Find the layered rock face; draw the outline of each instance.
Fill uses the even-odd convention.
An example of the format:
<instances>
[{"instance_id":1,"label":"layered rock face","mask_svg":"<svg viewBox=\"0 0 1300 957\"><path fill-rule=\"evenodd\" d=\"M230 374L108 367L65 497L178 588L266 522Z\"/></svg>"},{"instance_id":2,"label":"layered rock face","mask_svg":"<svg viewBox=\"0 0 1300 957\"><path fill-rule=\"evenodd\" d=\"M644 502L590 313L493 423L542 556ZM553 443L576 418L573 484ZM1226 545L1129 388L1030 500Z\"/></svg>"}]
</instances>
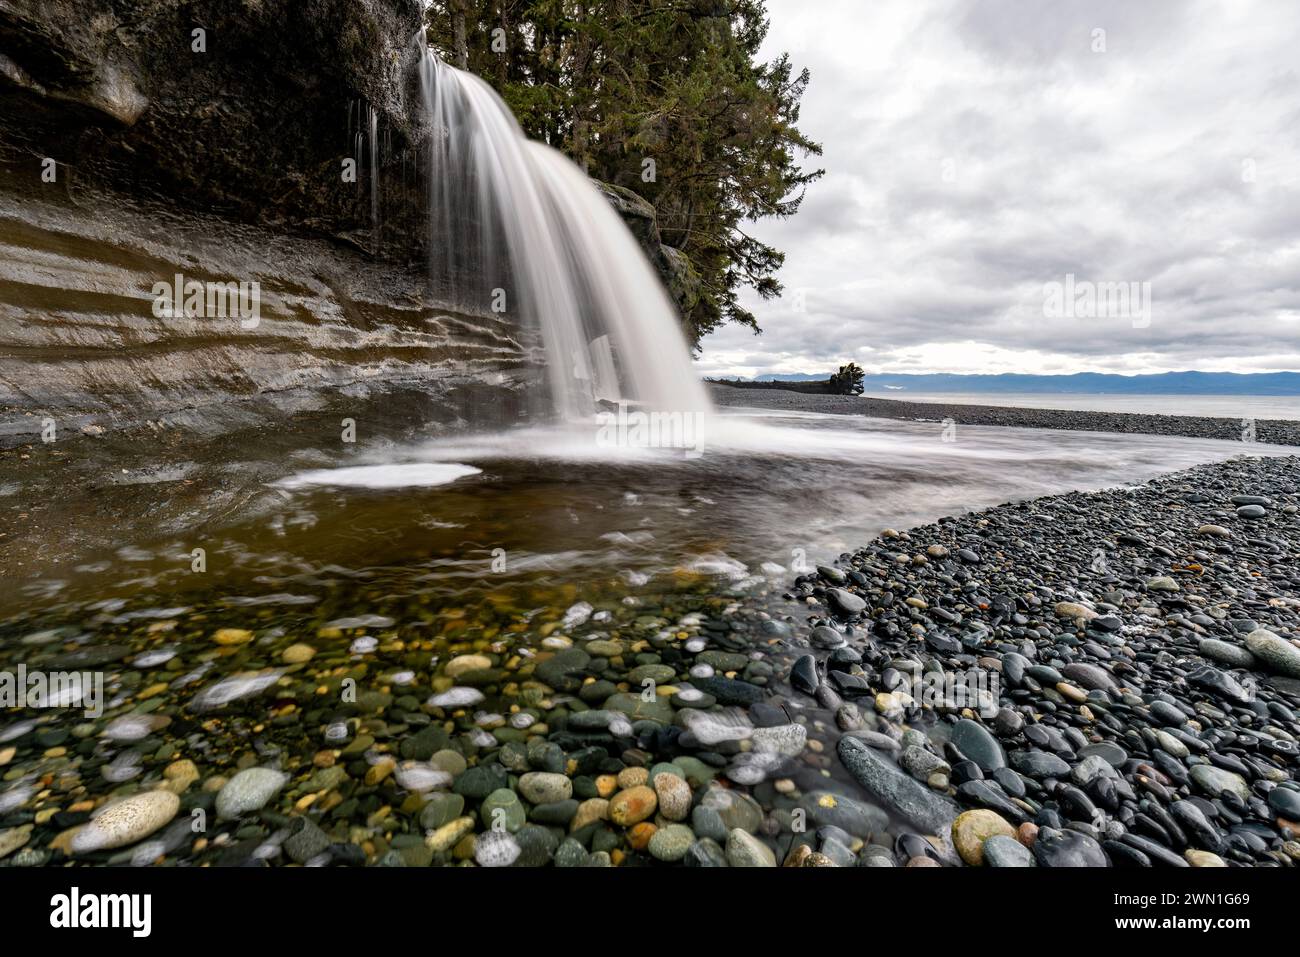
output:
<instances>
[{"instance_id":1,"label":"layered rock face","mask_svg":"<svg viewBox=\"0 0 1300 957\"><path fill-rule=\"evenodd\" d=\"M264 419L317 393L407 390L435 394L472 387L514 393L526 379L532 346L504 317L458 315L424 299L421 269L371 260L337 244L152 204L129 206L112 195L80 193L57 202L0 193L0 443L31 440L51 419L65 431L94 433L208 410L204 431ZM202 314L186 314L186 297L173 309L178 275L184 289L200 282L205 294Z\"/></svg>"},{"instance_id":2,"label":"layered rock face","mask_svg":"<svg viewBox=\"0 0 1300 957\"><path fill-rule=\"evenodd\" d=\"M534 358L529 338L501 316L461 316L428 299L423 266L422 187L411 124L419 9L414 0L259 0L242 3L110 2L97 4L13 0L0 4L0 383L0 444L29 442L52 420L64 434L87 434L179 419L206 433L274 420L289 410L398 391L442 397L458 410L468 403L510 418ZM159 308L158 286L198 283L219 295L202 309ZM256 316L211 308L226 288L256 295ZM371 115L381 173L371 179ZM345 160L357 160L357 176L345 176Z\"/></svg>"}]
</instances>

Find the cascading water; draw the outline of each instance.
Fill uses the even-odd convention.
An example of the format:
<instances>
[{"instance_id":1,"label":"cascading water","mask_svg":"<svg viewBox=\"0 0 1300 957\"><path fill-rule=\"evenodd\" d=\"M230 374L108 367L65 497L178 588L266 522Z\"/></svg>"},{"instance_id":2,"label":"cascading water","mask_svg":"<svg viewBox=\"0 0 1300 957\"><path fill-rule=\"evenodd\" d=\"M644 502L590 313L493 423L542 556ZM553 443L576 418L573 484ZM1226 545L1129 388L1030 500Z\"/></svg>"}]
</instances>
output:
<instances>
[{"instance_id":1,"label":"cascading water","mask_svg":"<svg viewBox=\"0 0 1300 957\"><path fill-rule=\"evenodd\" d=\"M582 420L597 411L600 400L628 402L652 411L701 415L711 409L707 393L692 368L689 351L668 296L637 242L608 202L574 164L550 147L528 140L503 101L482 79L449 66L426 49L421 60L421 91L431 134L429 157L430 277L440 297L467 309L503 311L539 331L545 348L551 407L562 420Z\"/></svg>"}]
</instances>

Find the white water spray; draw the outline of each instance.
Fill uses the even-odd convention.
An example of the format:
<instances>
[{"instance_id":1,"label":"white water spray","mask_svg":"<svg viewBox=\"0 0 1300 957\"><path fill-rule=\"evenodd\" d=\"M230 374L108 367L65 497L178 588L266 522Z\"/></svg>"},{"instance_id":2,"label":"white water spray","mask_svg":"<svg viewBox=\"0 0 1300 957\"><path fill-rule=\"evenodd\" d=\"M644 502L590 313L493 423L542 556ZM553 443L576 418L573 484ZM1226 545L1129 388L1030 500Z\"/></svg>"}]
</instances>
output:
<instances>
[{"instance_id":1,"label":"white water spray","mask_svg":"<svg viewBox=\"0 0 1300 957\"><path fill-rule=\"evenodd\" d=\"M545 347L551 406L560 419L576 421L591 417L601 400L634 402L649 409L701 416L711 409L705 389L692 368L689 350L667 293L643 252L616 212L578 167L552 148L528 140L501 98L480 78L449 66L426 49L421 62L421 91L431 133L429 169L430 276L440 297L469 310L495 309L539 330Z\"/></svg>"}]
</instances>

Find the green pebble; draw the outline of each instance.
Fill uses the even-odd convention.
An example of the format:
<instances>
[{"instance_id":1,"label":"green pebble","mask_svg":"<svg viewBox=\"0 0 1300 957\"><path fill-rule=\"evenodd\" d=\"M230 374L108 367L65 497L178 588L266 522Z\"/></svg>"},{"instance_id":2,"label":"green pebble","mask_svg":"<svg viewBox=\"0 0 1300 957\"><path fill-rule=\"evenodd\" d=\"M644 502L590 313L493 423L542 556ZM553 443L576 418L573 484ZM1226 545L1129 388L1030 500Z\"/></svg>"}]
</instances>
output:
<instances>
[{"instance_id":1,"label":"green pebble","mask_svg":"<svg viewBox=\"0 0 1300 957\"><path fill-rule=\"evenodd\" d=\"M434 793L419 814L420 826L427 830L434 830L463 815L465 800L462 795L451 793Z\"/></svg>"},{"instance_id":2,"label":"green pebble","mask_svg":"<svg viewBox=\"0 0 1300 957\"><path fill-rule=\"evenodd\" d=\"M526 812L522 802L515 792L507 788L502 788L492 792L483 802L480 809L480 817L485 827L490 828L503 827L511 833L518 831L526 822Z\"/></svg>"}]
</instances>

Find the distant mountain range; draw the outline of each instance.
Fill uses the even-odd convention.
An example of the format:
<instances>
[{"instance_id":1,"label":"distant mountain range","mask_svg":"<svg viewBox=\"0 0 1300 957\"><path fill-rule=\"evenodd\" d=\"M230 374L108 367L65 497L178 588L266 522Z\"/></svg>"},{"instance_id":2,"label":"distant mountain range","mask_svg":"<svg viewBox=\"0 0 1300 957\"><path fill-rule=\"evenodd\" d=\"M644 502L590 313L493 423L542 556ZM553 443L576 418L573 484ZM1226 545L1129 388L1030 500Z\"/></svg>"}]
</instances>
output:
<instances>
[{"instance_id":1,"label":"distant mountain range","mask_svg":"<svg viewBox=\"0 0 1300 957\"><path fill-rule=\"evenodd\" d=\"M1127 375L1092 373L1065 375L992 374L875 374L864 376L866 392L963 393L1101 394L1268 395L1300 395L1300 372L1239 374L1187 371L1145 375ZM826 380L830 373L761 374L752 381L789 382Z\"/></svg>"}]
</instances>

